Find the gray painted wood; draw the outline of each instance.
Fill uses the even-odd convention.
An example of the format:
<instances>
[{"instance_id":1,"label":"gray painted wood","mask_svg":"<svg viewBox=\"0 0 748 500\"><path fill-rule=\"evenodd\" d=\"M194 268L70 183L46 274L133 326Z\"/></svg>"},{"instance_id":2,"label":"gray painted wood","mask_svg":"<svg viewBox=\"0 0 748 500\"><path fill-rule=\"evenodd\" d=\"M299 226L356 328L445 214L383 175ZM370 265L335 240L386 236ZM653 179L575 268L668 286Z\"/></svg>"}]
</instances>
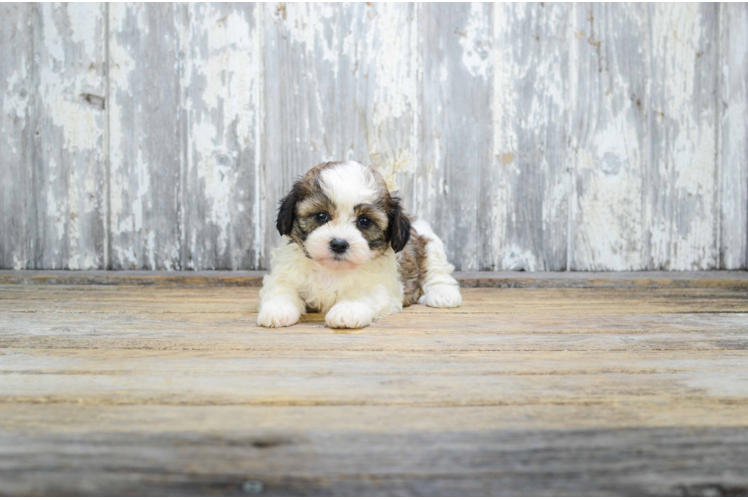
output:
<instances>
[{"instance_id":1,"label":"gray painted wood","mask_svg":"<svg viewBox=\"0 0 748 500\"><path fill-rule=\"evenodd\" d=\"M185 158L185 130L183 122L180 80L182 74L180 44L181 10L174 4L111 4L109 8L109 83L110 169L111 211L110 215L111 265L112 269L181 269L183 260L181 243Z\"/></svg>"},{"instance_id":2,"label":"gray painted wood","mask_svg":"<svg viewBox=\"0 0 748 500\"><path fill-rule=\"evenodd\" d=\"M104 137L105 51L105 13L103 5L65 4L4 5L3 25L2 92L3 97L1 154L3 159L3 215L0 255L3 267L54 269L98 269L104 267L105 163Z\"/></svg>"},{"instance_id":3,"label":"gray painted wood","mask_svg":"<svg viewBox=\"0 0 748 500\"><path fill-rule=\"evenodd\" d=\"M570 6L565 4L506 4L498 7L494 20L496 28L494 59L494 97L493 104L494 168L497 173L496 179L484 187L485 201L493 215L495 237L491 243L495 257L489 268L534 271L567 269L569 219L568 206L570 180L568 176L569 151L568 106L563 105L567 99L569 44L575 42L569 37Z\"/></svg>"},{"instance_id":4,"label":"gray painted wood","mask_svg":"<svg viewBox=\"0 0 748 500\"><path fill-rule=\"evenodd\" d=\"M481 174L491 169L491 57L492 8L491 4L472 4L439 3L419 5L419 28L422 41L422 78L420 115L422 124L416 214L434 224L458 270L478 268L484 245L479 245L478 216L482 198Z\"/></svg>"},{"instance_id":5,"label":"gray painted wood","mask_svg":"<svg viewBox=\"0 0 748 500\"><path fill-rule=\"evenodd\" d=\"M717 267L719 254L718 239L719 218L717 150L716 146L718 115L716 110L718 83L718 6L710 4L649 4L649 26L652 34L650 60L649 151L645 182L647 186L647 246L649 250L647 268L670 270L697 270Z\"/></svg>"},{"instance_id":6,"label":"gray painted wood","mask_svg":"<svg viewBox=\"0 0 748 500\"><path fill-rule=\"evenodd\" d=\"M35 257L36 231L35 178L33 168L33 156L34 128L32 111L35 95L33 83L34 60L31 28L34 6L30 4L19 4L3 3L0 7L0 112L0 171L2 178L0 185L0 268L33 269L37 267Z\"/></svg>"},{"instance_id":7,"label":"gray painted wood","mask_svg":"<svg viewBox=\"0 0 748 500\"><path fill-rule=\"evenodd\" d=\"M260 53L256 37L256 11L261 10L252 4L209 4L202 3L179 6L183 10L180 53L184 55L182 83L182 121L186 129L185 145L184 192L182 202L182 269L253 269L257 263L257 246L263 240L253 229L260 192L256 183L258 173L256 157L259 137L259 92L258 61Z\"/></svg>"},{"instance_id":8,"label":"gray painted wood","mask_svg":"<svg viewBox=\"0 0 748 500\"><path fill-rule=\"evenodd\" d=\"M288 192L295 179L317 163L338 158L339 153L336 142L336 109L339 105L336 94L335 74L338 57L337 32L334 28L341 8L337 4L263 5L264 57L265 137L263 155L264 170L263 181L264 198L262 227L264 231L263 268L269 265L270 251L281 241L275 227L275 217L278 203Z\"/></svg>"},{"instance_id":9,"label":"gray painted wood","mask_svg":"<svg viewBox=\"0 0 748 500\"><path fill-rule=\"evenodd\" d=\"M746 5L466 4L288 4L62 5L4 5L0 73L2 177L0 227L0 267L22 269L267 269L270 251L279 241L274 222L277 205L296 177L323 160L352 159L379 166L410 212L430 221L445 240L451 260L462 270L657 270L740 269L748 265L748 46Z\"/></svg>"},{"instance_id":10,"label":"gray painted wood","mask_svg":"<svg viewBox=\"0 0 748 500\"><path fill-rule=\"evenodd\" d=\"M745 268L748 264L748 46L748 4L744 3L720 4L721 45L719 69L721 80L721 96L718 104L720 147L721 182L720 229L720 267L724 269Z\"/></svg>"},{"instance_id":11,"label":"gray painted wood","mask_svg":"<svg viewBox=\"0 0 748 500\"><path fill-rule=\"evenodd\" d=\"M472 272L456 271L453 275L462 288L637 288L641 289L660 288L720 288L728 290L748 290L748 271L708 271L686 272L660 271L622 272L540 272L530 273L511 271L488 272L484 271ZM268 271L173 271L166 273L155 271L66 271L4 270L0 273L0 284L12 285L148 285L162 287L261 287L263 278Z\"/></svg>"},{"instance_id":12,"label":"gray painted wood","mask_svg":"<svg viewBox=\"0 0 748 500\"><path fill-rule=\"evenodd\" d=\"M72 4L36 4L33 23L36 89L34 112L35 126L39 133L35 140L33 165L36 175L37 236L36 267L50 269L94 269L104 267L105 223L105 112L105 18L104 4Z\"/></svg>"},{"instance_id":13,"label":"gray painted wood","mask_svg":"<svg viewBox=\"0 0 748 500\"><path fill-rule=\"evenodd\" d=\"M644 176L648 139L648 85L650 70L647 48L650 44L646 5L630 4L577 4L572 7L572 36L570 49L571 93L570 102L570 136L572 163L572 177L570 227L570 268L577 270L614 270L621 271L643 269L645 265Z\"/></svg>"},{"instance_id":14,"label":"gray painted wood","mask_svg":"<svg viewBox=\"0 0 748 500\"><path fill-rule=\"evenodd\" d=\"M340 94L340 111L336 125L340 140L340 158L357 159L363 163L376 165L392 190L397 190L407 211L414 213L416 205L417 170L419 159L419 124L417 116L419 108L419 35L418 30L419 9L415 4L396 3L348 4L341 12L337 29L340 33L340 56L336 79Z\"/></svg>"}]
</instances>

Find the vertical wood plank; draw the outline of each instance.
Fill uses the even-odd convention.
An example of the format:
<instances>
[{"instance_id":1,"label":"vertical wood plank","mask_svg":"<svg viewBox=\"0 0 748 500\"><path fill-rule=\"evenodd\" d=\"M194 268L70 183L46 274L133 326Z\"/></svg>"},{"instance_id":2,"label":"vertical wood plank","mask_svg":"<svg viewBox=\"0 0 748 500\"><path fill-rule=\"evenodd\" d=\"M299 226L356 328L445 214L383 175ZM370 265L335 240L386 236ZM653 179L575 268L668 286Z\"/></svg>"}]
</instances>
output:
<instances>
[{"instance_id":1,"label":"vertical wood plank","mask_svg":"<svg viewBox=\"0 0 748 500\"><path fill-rule=\"evenodd\" d=\"M430 222L445 243L447 253L457 269L472 270L484 267L479 260L478 211L483 202L480 195L486 192L481 188L481 174L492 166L491 107L491 4L420 4L419 25L422 41L422 64L423 78L421 102L421 160L416 210L417 214Z\"/></svg>"},{"instance_id":2,"label":"vertical wood plank","mask_svg":"<svg viewBox=\"0 0 748 500\"><path fill-rule=\"evenodd\" d=\"M570 145L572 149L574 183L572 191L572 208L570 229L571 253L569 257L571 270L595 271L600 270L616 270L621 271L642 269L646 261L644 250L643 176L648 156L647 103L649 29L646 6L638 4L576 4L573 9L570 63L572 97L569 103L570 123Z\"/></svg>"},{"instance_id":3,"label":"vertical wood plank","mask_svg":"<svg viewBox=\"0 0 748 500\"><path fill-rule=\"evenodd\" d=\"M253 269L257 259L254 226L254 212L258 172L256 162L258 106L257 98L259 81L257 70L259 50L255 43L255 4L209 4L185 4L187 26L182 37L182 51L185 55L183 83L185 123L187 128L185 180L183 205L185 269Z\"/></svg>"},{"instance_id":4,"label":"vertical wood plank","mask_svg":"<svg viewBox=\"0 0 748 500\"><path fill-rule=\"evenodd\" d=\"M340 138L340 159L351 159L376 166L383 175L390 189L398 191L407 210L411 212L416 208L414 192L418 159L418 124L416 118L418 107L418 71L419 59L416 9L413 4L395 3L355 3L342 6L337 27L339 31L339 65L336 78L338 87L340 107L336 131Z\"/></svg>"},{"instance_id":5,"label":"vertical wood plank","mask_svg":"<svg viewBox=\"0 0 748 500\"><path fill-rule=\"evenodd\" d=\"M182 23L177 6L173 4L110 4L109 9L109 69L111 105L110 109L111 219L112 265L113 269L180 269L182 265L181 244L181 198L183 188L184 134L181 117L179 28Z\"/></svg>"},{"instance_id":6,"label":"vertical wood plank","mask_svg":"<svg viewBox=\"0 0 748 500\"><path fill-rule=\"evenodd\" d=\"M0 6L0 160L0 226L0 269L35 269L36 220L35 189L33 170L34 130L33 117L29 110L33 107L35 90L33 83L33 40L31 27L34 4L4 3Z\"/></svg>"},{"instance_id":7,"label":"vertical wood plank","mask_svg":"<svg viewBox=\"0 0 748 500\"><path fill-rule=\"evenodd\" d=\"M744 3L720 4L720 23L721 31L720 44L721 98L718 109L719 115L721 146L721 211L720 218L721 226L720 257L721 267L725 269L738 269L748 267L748 4Z\"/></svg>"},{"instance_id":8,"label":"vertical wood plank","mask_svg":"<svg viewBox=\"0 0 748 500\"><path fill-rule=\"evenodd\" d=\"M496 269L538 271L567 269L568 234L569 176L567 86L570 6L566 4L501 4L495 13L493 125L495 170L497 179L492 183L495 190L484 210L491 214L493 226L492 242Z\"/></svg>"},{"instance_id":9,"label":"vertical wood plank","mask_svg":"<svg viewBox=\"0 0 748 500\"><path fill-rule=\"evenodd\" d=\"M36 4L34 24L34 41L36 69L36 95L34 108L37 136L34 159L37 182L37 225L36 267L42 269L95 269L104 267L105 227L105 153L104 149L105 67L105 9L103 4Z\"/></svg>"},{"instance_id":10,"label":"vertical wood plank","mask_svg":"<svg viewBox=\"0 0 748 500\"><path fill-rule=\"evenodd\" d=\"M265 231L262 265L269 268L269 253L279 242L275 221L278 203L289 190L294 180L320 161L339 159L340 151L336 123L335 76L338 71L338 32L335 28L341 8L336 4L268 4L263 6L265 44L264 65L265 127L266 139L263 164L264 174L263 226Z\"/></svg>"},{"instance_id":11,"label":"vertical wood plank","mask_svg":"<svg viewBox=\"0 0 748 500\"><path fill-rule=\"evenodd\" d=\"M352 159L379 166L392 188L400 188L407 201L412 187L417 155L415 130L416 69L414 55L413 6L405 4L293 4L263 5L265 53L264 58L264 113L265 135L262 170L264 198L262 204L264 240L262 267L269 267L269 252L280 241L275 226L277 204L288 191L295 178L322 161Z\"/></svg>"},{"instance_id":12,"label":"vertical wood plank","mask_svg":"<svg viewBox=\"0 0 748 500\"><path fill-rule=\"evenodd\" d=\"M693 270L715 268L718 264L719 253L718 230L718 171L716 141L716 99L718 87L718 7L710 4L649 4L652 39L651 44L650 115L650 159L645 181L647 188L647 215L649 256L648 269Z\"/></svg>"}]
</instances>

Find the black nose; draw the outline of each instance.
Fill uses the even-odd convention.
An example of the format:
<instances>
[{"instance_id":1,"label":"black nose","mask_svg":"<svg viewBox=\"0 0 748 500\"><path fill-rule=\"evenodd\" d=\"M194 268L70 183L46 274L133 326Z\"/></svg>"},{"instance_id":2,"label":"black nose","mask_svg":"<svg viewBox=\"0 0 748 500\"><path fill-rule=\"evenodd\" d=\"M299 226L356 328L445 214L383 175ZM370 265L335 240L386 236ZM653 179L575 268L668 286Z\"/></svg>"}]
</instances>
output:
<instances>
[{"instance_id":1,"label":"black nose","mask_svg":"<svg viewBox=\"0 0 748 500\"><path fill-rule=\"evenodd\" d=\"M335 239L330 242L330 247L333 252L339 254L345 253L349 247L349 245L347 241L340 239Z\"/></svg>"}]
</instances>

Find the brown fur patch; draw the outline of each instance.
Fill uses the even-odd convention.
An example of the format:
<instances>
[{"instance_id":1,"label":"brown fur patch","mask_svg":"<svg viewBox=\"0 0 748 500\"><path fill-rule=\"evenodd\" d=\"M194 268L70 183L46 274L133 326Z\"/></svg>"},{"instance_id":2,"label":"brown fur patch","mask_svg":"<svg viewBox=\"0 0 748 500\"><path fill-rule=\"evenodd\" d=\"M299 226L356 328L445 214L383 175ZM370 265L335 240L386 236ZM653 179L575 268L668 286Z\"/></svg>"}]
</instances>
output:
<instances>
[{"instance_id":1,"label":"brown fur patch","mask_svg":"<svg viewBox=\"0 0 748 500\"><path fill-rule=\"evenodd\" d=\"M404 289L404 293L403 306L408 306L417 303L419 298L423 293L422 285L425 278L426 271L425 267L426 251L426 245L429 240L416 232L415 229L411 228L410 238L404 249L397 255L400 266L400 271Z\"/></svg>"},{"instance_id":2,"label":"brown fur patch","mask_svg":"<svg viewBox=\"0 0 748 500\"><path fill-rule=\"evenodd\" d=\"M303 243L309 233L313 231L319 225L314 219L314 215L320 211L326 211L332 207L332 203L322 191L319 180L319 176L322 171L340 164L342 162L327 162L318 165L309 170L302 178L295 182L291 191L281 202L277 222L277 228L281 235L289 235L293 241L297 243L301 249L305 249ZM307 210L302 214L297 213L300 203L304 204ZM316 207L320 209L315 211Z\"/></svg>"}]
</instances>

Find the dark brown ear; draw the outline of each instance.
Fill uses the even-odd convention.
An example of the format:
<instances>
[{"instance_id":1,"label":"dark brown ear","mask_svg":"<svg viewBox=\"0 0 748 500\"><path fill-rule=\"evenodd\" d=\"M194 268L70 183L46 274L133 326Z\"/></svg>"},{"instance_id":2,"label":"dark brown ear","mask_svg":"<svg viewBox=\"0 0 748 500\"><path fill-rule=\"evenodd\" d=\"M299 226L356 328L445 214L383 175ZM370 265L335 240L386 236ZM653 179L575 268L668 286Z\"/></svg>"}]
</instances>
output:
<instances>
[{"instance_id":1,"label":"dark brown ear","mask_svg":"<svg viewBox=\"0 0 748 500\"><path fill-rule=\"evenodd\" d=\"M297 182L289 194L281 200L278 212L276 225L277 229L281 235L290 235L292 230L295 218L295 206L299 198L299 184Z\"/></svg>"},{"instance_id":2,"label":"dark brown ear","mask_svg":"<svg viewBox=\"0 0 748 500\"><path fill-rule=\"evenodd\" d=\"M406 245L410 238L410 220L404 212L401 207L399 198L393 197L388 212L388 223L387 236L394 251L399 253Z\"/></svg>"}]
</instances>

